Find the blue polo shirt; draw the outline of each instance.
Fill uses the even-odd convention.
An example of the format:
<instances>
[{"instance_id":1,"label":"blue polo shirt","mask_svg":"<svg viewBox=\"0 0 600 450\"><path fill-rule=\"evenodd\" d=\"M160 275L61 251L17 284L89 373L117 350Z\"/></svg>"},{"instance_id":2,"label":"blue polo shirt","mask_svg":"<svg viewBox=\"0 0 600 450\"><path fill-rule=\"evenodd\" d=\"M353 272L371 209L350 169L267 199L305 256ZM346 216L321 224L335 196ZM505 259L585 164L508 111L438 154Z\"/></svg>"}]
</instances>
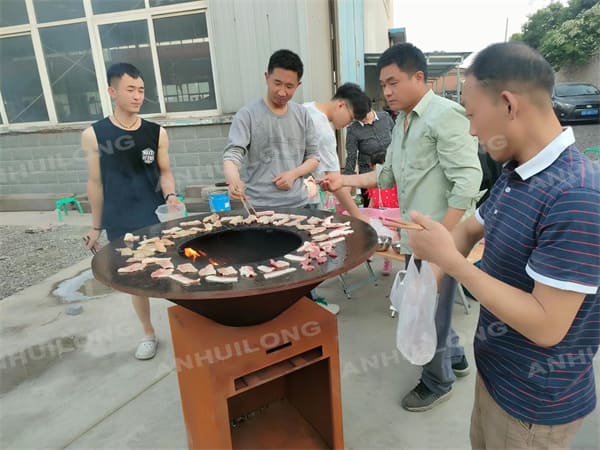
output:
<instances>
[{"instance_id":1,"label":"blue polo shirt","mask_svg":"<svg viewBox=\"0 0 600 450\"><path fill-rule=\"evenodd\" d=\"M600 168L575 148L573 132L569 127L533 158L520 166L513 160L506 164L488 199L476 212L476 218L485 228L485 247L481 269L490 275L510 285L531 293L535 282L565 290L587 294L582 305L564 339L553 347L540 347L503 322L482 306L474 346L478 370L491 396L510 415L528 423L553 425L569 423L590 413L595 408L596 398L592 360L597 351L600 340L600 219Z\"/></svg>"}]
</instances>

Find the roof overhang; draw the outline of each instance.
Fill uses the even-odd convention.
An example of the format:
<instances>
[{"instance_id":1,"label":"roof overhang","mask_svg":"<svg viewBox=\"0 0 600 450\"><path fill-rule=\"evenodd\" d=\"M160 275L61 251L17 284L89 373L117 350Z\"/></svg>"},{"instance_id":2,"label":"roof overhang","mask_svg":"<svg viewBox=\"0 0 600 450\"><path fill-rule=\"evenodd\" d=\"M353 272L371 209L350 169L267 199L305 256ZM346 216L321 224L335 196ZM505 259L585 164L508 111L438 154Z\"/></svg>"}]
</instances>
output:
<instances>
[{"instance_id":1,"label":"roof overhang","mask_svg":"<svg viewBox=\"0 0 600 450\"><path fill-rule=\"evenodd\" d=\"M434 80L446 74L452 69L460 66L463 62L472 52L432 52L430 53L425 53L426 61L427 59L428 80ZM379 53L366 53L364 57L364 62L365 66L376 66L381 54Z\"/></svg>"}]
</instances>

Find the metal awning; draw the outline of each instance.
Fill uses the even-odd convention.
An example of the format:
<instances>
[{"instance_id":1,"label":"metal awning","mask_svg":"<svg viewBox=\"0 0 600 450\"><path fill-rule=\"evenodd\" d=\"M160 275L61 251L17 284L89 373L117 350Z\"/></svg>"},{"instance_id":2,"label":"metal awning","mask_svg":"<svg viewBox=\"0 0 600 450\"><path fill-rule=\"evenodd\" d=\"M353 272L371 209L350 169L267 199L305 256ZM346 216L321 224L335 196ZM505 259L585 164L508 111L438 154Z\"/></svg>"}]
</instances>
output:
<instances>
[{"instance_id":1,"label":"metal awning","mask_svg":"<svg viewBox=\"0 0 600 450\"><path fill-rule=\"evenodd\" d=\"M424 54L427 60L428 74L428 80L434 80L444 75L450 70L460 66L463 62L472 52L452 52L448 53L444 52L433 52ZM365 53L365 66L376 66L378 60L381 54L379 53Z\"/></svg>"},{"instance_id":2,"label":"metal awning","mask_svg":"<svg viewBox=\"0 0 600 450\"><path fill-rule=\"evenodd\" d=\"M447 73L452 69L459 67L472 52L454 52L450 53L442 52L435 52L431 53L424 53L427 60L428 76L428 80L433 80L445 75Z\"/></svg>"}]
</instances>

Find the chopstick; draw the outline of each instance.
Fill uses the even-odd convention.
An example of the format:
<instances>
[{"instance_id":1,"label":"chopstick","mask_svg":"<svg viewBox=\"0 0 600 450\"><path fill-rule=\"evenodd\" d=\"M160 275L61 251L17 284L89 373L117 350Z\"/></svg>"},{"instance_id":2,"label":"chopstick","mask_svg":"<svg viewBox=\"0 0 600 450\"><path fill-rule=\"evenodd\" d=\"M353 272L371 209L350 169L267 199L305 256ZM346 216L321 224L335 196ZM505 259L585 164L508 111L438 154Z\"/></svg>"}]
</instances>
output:
<instances>
[{"instance_id":1,"label":"chopstick","mask_svg":"<svg viewBox=\"0 0 600 450\"><path fill-rule=\"evenodd\" d=\"M243 195L241 197L240 195L240 200L248 215L249 216L251 215L250 211L248 207L245 199Z\"/></svg>"},{"instance_id":2,"label":"chopstick","mask_svg":"<svg viewBox=\"0 0 600 450\"><path fill-rule=\"evenodd\" d=\"M251 213L256 216L257 214L257 212L248 198L247 196L245 199L245 201L247 206L247 210L249 207L249 215L251 211Z\"/></svg>"},{"instance_id":3,"label":"chopstick","mask_svg":"<svg viewBox=\"0 0 600 450\"><path fill-rule=\"evenodd\" d=\"M421 225L396 219L384 217L380 217L383 222L389 222L398 228L405 229L414 230L418 230L420 231L425 229L421 226Z\"/></svg>"}]
</instances>

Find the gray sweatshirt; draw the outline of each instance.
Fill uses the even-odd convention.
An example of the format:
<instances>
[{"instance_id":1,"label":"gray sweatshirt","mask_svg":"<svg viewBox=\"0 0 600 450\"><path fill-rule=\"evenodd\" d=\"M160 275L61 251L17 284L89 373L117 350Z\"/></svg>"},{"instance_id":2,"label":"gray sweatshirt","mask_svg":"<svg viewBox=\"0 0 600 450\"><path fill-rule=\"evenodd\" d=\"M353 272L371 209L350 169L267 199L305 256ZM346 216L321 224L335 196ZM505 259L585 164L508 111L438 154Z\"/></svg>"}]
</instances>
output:
<instances>
[{"instance_id":1,"label":"gray sweatshirt","mask_svg":"<svg viewBox=\"0 0 600 450\"><path fill-rule=\"evenodd\" d=\"M240 171L242 179L246 185L246 193L256 208L303 207L307 202L307 193L304 187L302 177L298 178L289 191L277 189L272 180L281 173L296 168L309 158L319 160L318 139L314 125L307 111L302 105L289 101L287 112L280 116L273 113L262 99L248 104L237 112L231 125L223 159L233 161L240 168L246 169Z\"/></svg>"}]
</instances>

